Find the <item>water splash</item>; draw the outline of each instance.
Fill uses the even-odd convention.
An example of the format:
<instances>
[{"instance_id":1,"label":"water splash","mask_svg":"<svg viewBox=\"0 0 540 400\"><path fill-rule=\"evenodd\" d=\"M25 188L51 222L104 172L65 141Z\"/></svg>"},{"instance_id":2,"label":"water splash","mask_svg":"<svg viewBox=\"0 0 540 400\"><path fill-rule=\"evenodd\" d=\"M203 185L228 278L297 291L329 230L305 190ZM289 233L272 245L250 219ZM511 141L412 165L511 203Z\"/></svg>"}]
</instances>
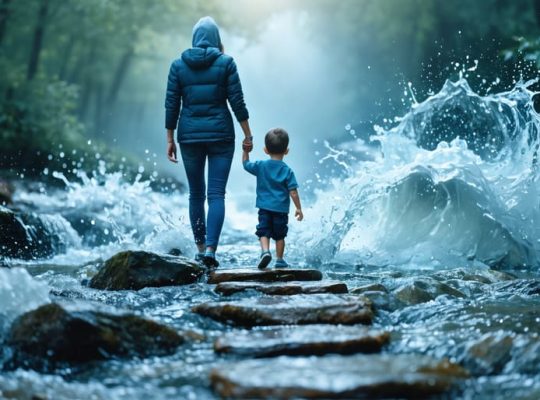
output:
<instances>
[{"instance_id":1,"label":"water splash","mask_svg":"<svg viewBox=\"0 0 540 400\"><path fill-rule=\"evenodd\" d=\"M317 199L309 214L318 216L299 237L309 243L310 254L322 261L338 260L379 265L410 265L428 267L467 265L478 263L502 267L536 266L540 239L540 190L536 165L540 119L532 104L533 93L528 88L534 82L520 83L511 91L483 96L473 92L466 80L447 81L440 92L411 107L410 111L391 129L376 128L377 133L370 141L379 145L378 155L371 158L359 156L362 160L349 165L347 177L334 179L329 190L318 190ZM342 161L344 151L353 154L364 150L354 142L340 145ZM334 152L325 158L333 158Z\"/></svg>"},{"instance_id":2,"label":"water splash","mask_svg":"<svg viewBox=\"0 0 540 400\"><path fill-rule=\"evenodd\" d=\"M0 267L0 336L15 318L19 315L49 302L49 290L47 285L34 279L30 275L25 269L19 268L8 269Z\"/></svg>"},{"instance_id":3,"label":"water splash","mask_svg":"<svg viewBox=\"0 0 540 400\"><path fill-rule=\"evenodd\" d=\"M52 231L73 232L77 240L72 239L66 253L58 254L51 262L59 264L72 264L75 259L80 263L102 257L107 257L122 249L135 248L144 248L149 250L165 252L173 248L187 249L190 243L186 196L179 193L166 194L153 191L150 186L150 181L143 181L137 176L133 182L128 182L121 173L108 173L103 167L91 175L81 172L77 173L79 180L70 181L61 173L53 172L54 176L64 182L65 186L63 190L51 189L41 192L20 191L15 200L19 204L24 204L29 209L39 209L41 213L60 217L68 226L56 226L52 222L48 225Z\"/></svg>"}]
</instances>

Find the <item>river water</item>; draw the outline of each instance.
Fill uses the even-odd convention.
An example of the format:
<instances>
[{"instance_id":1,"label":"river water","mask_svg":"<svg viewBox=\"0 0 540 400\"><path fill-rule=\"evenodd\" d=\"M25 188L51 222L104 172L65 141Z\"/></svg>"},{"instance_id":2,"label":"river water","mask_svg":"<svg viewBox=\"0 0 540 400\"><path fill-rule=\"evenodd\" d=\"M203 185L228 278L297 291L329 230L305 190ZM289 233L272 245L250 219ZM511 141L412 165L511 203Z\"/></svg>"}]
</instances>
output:
<instances>
[{"instance_id":1,"label":"river water","mask_svg":"<svg viewBox=\"0 0 540 400\"><path fill-rule=\"evenodd\" d=\"M408 113L374 129L376 134L370 137L346 125L351 140L335 145L324 143L327 154L320 159L320 171L331 165L329 176L316 175L303 185L313 189L313 198L306 202L304 223L291 222L287 260L296 266L320 268L329 278L344 280L350 289L373 283L383 284L389 292L372 294L377 311L374 324L393 333L386 353L419 353L448 358L469 368L472 377L449 397L467 399L540 399L540 277L538 273L540 242L540 186L536 160L539 142L540 118L534 110L529 84L520 82L511 91L478 96L463 79L445 84L441 91L412 106ZM219 298L205 283L169 288L149 288L136 292L110 292L91 289L81 284L98 269L100 262L125 248L164 252L177 247L191 257L192 249L185 194L152 192L149 181L126 182L120 173L108 173L103 164L97 172L79 174L79 180L69 182L60 172L44 171L65 182L64 190L36 185L18 190L13 202L25 211L37 214L63 241L51 258L27 261L11 259L6 262L15 269L0 269L0 340L15 316L50 301L70 304L133 311L175 327L200 333L205 339L190 342L168 357L102 362L51 374L20 370L0 373L0 394L17 398L85 399L214 398L207 381L208 370L235 359L214 355L211 342L229 328L189 312L192 305ZM259 251L253 234L256 210L238 206L234 193L228 198L227 217L219 254L223 267L254 266Z\"/></svg>"}]
</instances>

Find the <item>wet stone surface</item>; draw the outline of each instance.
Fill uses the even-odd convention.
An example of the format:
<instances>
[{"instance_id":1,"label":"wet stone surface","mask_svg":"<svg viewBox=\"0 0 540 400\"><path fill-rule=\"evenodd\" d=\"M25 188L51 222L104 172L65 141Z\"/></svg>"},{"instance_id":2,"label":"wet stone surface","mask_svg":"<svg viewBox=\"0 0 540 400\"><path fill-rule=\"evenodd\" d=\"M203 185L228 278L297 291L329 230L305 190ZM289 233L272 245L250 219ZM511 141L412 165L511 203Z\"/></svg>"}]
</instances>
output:
<instances>
[{"instance_id":1,"label":"wet stone surface","mask_svg":"<svg viewBox=\"0 0 540 400\"><path fill-rule=\"evenodd\" d=\"M369 328L363 325L347 326L321 325L307 325L294 327L280 327L261 330L241 331L233 331L217 339L214 344L215 351L219 353L228 353L246 356L266 357L282 355L322 355L332 353L340 354L371 353L379 352L384 345L390 340L390 334L382 330Z\"/></svg>"},{"instance_id":2,"label":"wet stone surface","mask_svg":"<svg viewBox=\"0 0 540 400\"><path fill-rule=\"evenodd\" d=\"M281 399L300 398L312 399L317 398L418 398L440 393L449 389L457 381L468 376L466 370L447 361L436 360L426 356L410 354L400 355L369 355L311 357L290 357L284 356L272 359L257 359L228 364L212 371L211 380L214 390L223 397L242 398L277 398Z\"/></svg>"},{"instance_id":3,"label":"wet stone surface","mask_svg":"<svg viewBox=\"0 0 540 400\"><path fill-rule=\"evenodd\" d=\"M171 354L184 342L184 338L174 330L162 324L131 314L118 315L92 310L71 310L54 303L42 306L21 316L13 323L5 343L12 348L13 354L7 368L27 367L33 369L46 371L61 366L120 357L125 358L139 356L160 355Z\"/></svg>"},{"instance_id":4,"label":"wet stone surface","mask_svg":"<svg viewBox=\"0 0 540 400\"><path fill-rule=\"evenodd\" d=\"M373 314L370 301L366 298L358 295L314 294L310 295L270 296L233 301L209 302L194 306L193 311L221 322L246 327L272 325L296 325L321 323L326 324L368 324L372 322Z\"/></svg>"},{"instance_id":5,"label":"wet stone surface","mask_svg":"<svg viewBox=\"0 0 540 400\"><path fill-rule=\"evenodd\" d=\"M255 290L259 292L271 295L285 295L304 294L327 293L343 294L348 292L347 286L344 282L334 281L306 282L298 282L292 281L290 282L264 283L258 282L224 282L220 283L216 286L215 291L223 295L228 295L249 290Z\"/></svg>"},{"instance_id":6,"label":"wet stone surface","mask_svg":"<svg viewBox=\"0 0 540 400\"><path fill-rule=\"evenodd\" d=\"M97 289L114 290L139 290L146 287L157 287L189 284L197 281L204 274L204 268L198 264L186 258L167 255L162 255L141 251L126 251L117 254L106 261L99 271L90 281L90 287Z\"/></svg>"},{"instance_id":7,"label":"wet stone surface","mask_svg":"<svg viewBox=\"0 0 540 400\"><path fill-rule=\"evenodd\" d=\"M208 279L208 284L217 284L222 282L239 281L275 282L292 281L318 281L322 279L322 274L319 270L311 269L269 269L261 270L250 268L252 269L219 269L210 273Z\"/></svg>"}]
</instances>

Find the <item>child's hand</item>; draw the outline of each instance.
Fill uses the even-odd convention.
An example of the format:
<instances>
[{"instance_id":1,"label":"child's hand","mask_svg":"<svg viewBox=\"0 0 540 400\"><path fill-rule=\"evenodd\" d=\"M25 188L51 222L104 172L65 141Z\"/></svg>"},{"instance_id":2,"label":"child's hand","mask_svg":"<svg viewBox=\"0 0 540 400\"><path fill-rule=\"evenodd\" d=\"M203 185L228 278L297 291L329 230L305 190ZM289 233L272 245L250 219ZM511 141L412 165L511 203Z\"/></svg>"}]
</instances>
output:
<instances>
[{"instance_id":1,"label":"child's hand","mask_svg":"<svg viewBox=\"0 0 540 400\"><path fill-rule=\"evenodd\" d=\"M253 148L253 143L252 138L251 136L245 138L242 143L242 147L243 151L247 152L251 152Z\"/></svg>"},{"instance_id":2,"label":"child's hand","mask_svg":"<svg viewBox=\"0 0 540 400\"><path fill-rule=\"evenodd\" d=\"M303 213L301 209L296 209L295 214L295 216L298 221L302 221L303 219Z\"/></svg>"}]
</instances>

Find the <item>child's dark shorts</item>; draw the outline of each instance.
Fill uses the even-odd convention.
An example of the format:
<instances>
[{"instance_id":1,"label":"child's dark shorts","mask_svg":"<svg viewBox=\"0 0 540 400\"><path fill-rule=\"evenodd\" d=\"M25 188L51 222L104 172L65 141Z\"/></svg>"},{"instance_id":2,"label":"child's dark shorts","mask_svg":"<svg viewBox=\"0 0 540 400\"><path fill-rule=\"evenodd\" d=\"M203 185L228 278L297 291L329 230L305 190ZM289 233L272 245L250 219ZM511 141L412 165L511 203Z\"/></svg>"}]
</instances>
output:
<instances>
[{"instance_id":1,"label":"child's dark shorts","mask_svg":"<svg viewBox=\"0 0 540 400\"><path fill-rule=\"evenodd\" d=\"M288 213L284 213L271 211L263 209L259 209L258 216L259 223L256 228L256 234L259 238L262 237L266 237L271 238L275 240L281 240L285 238L287 234L288 230Z\"/></svg>"}]
</instances>

